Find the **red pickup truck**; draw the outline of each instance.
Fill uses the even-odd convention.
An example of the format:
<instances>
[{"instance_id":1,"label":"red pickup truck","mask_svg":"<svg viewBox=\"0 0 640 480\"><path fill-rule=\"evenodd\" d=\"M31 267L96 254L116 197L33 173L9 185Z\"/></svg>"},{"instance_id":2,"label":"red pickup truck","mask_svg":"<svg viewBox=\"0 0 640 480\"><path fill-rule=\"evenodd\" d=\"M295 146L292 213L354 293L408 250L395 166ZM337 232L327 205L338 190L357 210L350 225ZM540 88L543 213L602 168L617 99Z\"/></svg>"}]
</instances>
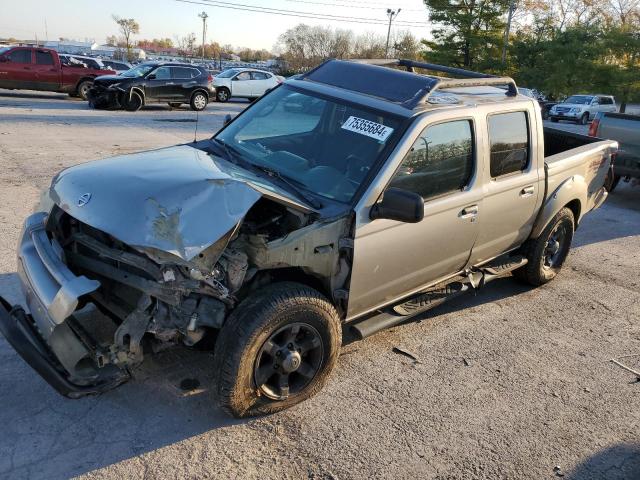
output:
<instances>
[{"instance_id":1,"label":"red pickup truck","mask_svg":"<svg viewBox=\"0 0 640 480\"><path fill-rule=\"evenodd\" d=\"M50 49L25 47L6 47L0 49L0 88L47 91L67 93L71 96L79 96L86 101L88 90L92 86L94 78L101 75L116 74L114 70L100 70L87 68L83 65L63 65L56 51Z\"/></svg>"}]
</instances>

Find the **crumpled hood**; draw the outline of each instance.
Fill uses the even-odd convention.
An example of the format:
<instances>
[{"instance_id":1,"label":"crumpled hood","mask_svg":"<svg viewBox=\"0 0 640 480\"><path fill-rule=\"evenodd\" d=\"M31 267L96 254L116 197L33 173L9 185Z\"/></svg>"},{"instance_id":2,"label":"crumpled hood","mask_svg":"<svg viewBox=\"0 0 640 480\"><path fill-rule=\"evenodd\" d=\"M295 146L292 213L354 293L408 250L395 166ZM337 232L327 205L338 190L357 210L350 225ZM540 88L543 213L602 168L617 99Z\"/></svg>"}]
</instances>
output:
<instances>
[{"instance_id":1,"label":"crumpled hood","mask_svg":"<svg viewBox=\"0 0 640 480\"><path fill-rule=\"evenodd\" d=\"M188 261L234 229L249 210L263 194L279 196L276 188L258 184L238 174L234 165L224 161L219 161L205 152L189 146L178 146L158 150L116 157L75 166L63 171L53 180L49 194L52 200L61 208L80 221L105 232L133 247L149 247L173 254Z\"/></svg>"},{"instance_id":2,"label":"crumpled hood","mask_svg":"<svg viewBox=\"0 0 640 480\"><path fill-rule=\"evenodd\" d=\"M125 81L131 79L117 75L102 75L95 78L94 81L95 84L105 86L109 86L109 85Z\"/></svg>"}]
</instances>

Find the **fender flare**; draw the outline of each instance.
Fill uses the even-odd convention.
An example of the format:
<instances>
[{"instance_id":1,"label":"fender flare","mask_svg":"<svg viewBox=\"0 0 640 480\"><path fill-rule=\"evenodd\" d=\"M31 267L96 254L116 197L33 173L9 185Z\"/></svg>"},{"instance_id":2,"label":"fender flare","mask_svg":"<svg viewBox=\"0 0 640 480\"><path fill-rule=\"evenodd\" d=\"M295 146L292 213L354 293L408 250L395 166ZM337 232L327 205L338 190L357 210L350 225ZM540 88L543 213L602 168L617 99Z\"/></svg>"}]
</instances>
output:
<instances>
[{"instance_id":1,"label":"fender flare","mask_svg":"<svg viewBox=\"0 0 640 480\"><path fill-rule=\"evenodd\" d=\"M587 198L588 186L585 180L582 176L574 175L563 182L552 192L550 192L541 208L541 212L537 219L529 238L537 238L548 224L557 214L561 209L569 206L572 210L574 214L574 224L576 229L584 212L584 207L587 203Z\"/></svg>"},{"instance_id":2,"label":"fender flare","mask_svg":"<svg viewBox=\"0 0 640 480\"><path fill-rule=\"evenodd\" d=\"M138 86L134 86L129 89L128 93L129 99L131 98L132 94L134 91L140 95L142 100L142 104L145 105L146 101L145 94L144 90L140 87Z\"/></svg>"}]
</instances>

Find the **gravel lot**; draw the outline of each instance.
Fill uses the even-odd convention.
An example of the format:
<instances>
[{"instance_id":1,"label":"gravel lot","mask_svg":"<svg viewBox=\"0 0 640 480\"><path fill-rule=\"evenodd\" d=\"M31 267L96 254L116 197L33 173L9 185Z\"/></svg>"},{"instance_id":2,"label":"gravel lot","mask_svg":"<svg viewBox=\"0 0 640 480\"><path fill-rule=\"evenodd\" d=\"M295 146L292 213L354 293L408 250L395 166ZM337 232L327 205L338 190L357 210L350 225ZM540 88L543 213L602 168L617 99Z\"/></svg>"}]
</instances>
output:
<instances>
[{"instance_id":1,"label":"gravel lot","mask_svg":"<svg viewBox=\"0 0 640 480\"><path fill-rule=\"evenodd\" d=\"M7 478L262 478L321 478L522 479L527 478L640 479L640 384L632 375L609 362L610 358L640 354L640 190L623 183L600 210L585 217L562 275L546 287L530 290L507 277L492 284L477 295L459 299L415 321L360 342L348 342L329 386L313 399L284 413L247 421L230 420L214 406L209 353L179 350L149 358L130 383L99 397L71 401L58 396L0 337L0 477ZM0 91L0 294L15 302L22 302L16 275L15 248L22 220L28 215L53 174L66 166L111 155L167 146L193 140L195 112L158 106L136 113L91 111L85 104L60 95ZM219 129L226 114L241 111L246 101L210 105L200 116L199 140ZM198 378L201 388L185 392L179 387L182 379ZM640 355L622 361L640 370ZM394 346L413 355L416 360L394 352ZM586 128L560 123L575 131Z\"/></svg>"}]
</instances>

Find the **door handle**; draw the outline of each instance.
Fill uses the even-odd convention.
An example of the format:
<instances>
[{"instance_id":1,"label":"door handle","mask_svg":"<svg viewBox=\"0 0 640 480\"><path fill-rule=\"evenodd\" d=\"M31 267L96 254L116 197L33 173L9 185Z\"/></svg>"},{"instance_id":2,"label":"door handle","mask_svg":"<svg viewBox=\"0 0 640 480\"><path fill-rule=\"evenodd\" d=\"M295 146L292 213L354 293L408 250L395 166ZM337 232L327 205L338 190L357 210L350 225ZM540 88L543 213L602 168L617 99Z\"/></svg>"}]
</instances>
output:
<instances>
[{"instance_id":1,"label":"door handle","mask_svg":"<svg viewBox=\"0 0 640 480\"><path fill-rule=\"evenodd\" d=\"M476 217L478 213L478 205L471 205L466 207L460 211L459 217L465 219L465 218L469 218Z\"/></svg>"},{"instance_id":2,"label":"door handle","mask_svg":"<svg viewBox=\"0 0 640 480\"><path fill-rule=\"evenodd\" d=\"M164 84L166 85L174 85L174 82L168 82L166 83Z\"/></svg>"},{"instance_id":3,"label":"door handle","mask_svg":"<svg viewBox=\"0 0 640 480\"><path fill-rule=\"evenodd\" d=\"M519 194L521 198L522 197L529 197L533 195L535 191L535 190L534 186L527 186L522 189Z\"/></svg>"}]
</instances>

